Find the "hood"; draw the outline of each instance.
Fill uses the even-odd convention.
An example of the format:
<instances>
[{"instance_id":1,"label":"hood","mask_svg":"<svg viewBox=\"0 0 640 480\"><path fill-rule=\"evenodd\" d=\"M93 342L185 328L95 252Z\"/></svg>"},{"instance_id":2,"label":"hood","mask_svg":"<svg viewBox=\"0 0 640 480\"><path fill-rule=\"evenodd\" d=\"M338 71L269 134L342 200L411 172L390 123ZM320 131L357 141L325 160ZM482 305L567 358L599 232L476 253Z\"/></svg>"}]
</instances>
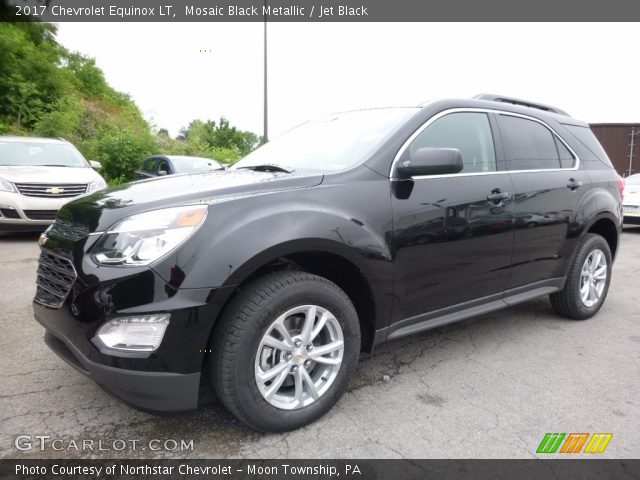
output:
<instances>
[{"instance_id":1,"label":"hood","mask_svg":"<svg viewBox=\"0 0 640 480\"><path fill-rule=\"evenodd\" d=\"M62 184L87 183L101 178L99 174L91 168L67 167L24 166L0 166L0 177L13 183L38 183L53 184L58 183Z\"/></svg>"},{"instance_id":2,"label":"hood","mask_svg":"<svg viewBox=\"0 0 640 480\"><path fill-rule=\"evenodd\" d=\"M209 173L175 175L134 182L106 189L70 202L63 207L59 214L60 218L88 227L90 232L106 230L116 222L135 213L200 201L209 203L241 197L278 191L312 187L321 183L323 178L322 174L308 175L301 175L282 173L257 172L243 169L239 170L214 171Z\"/></svg>"}]
</instances>

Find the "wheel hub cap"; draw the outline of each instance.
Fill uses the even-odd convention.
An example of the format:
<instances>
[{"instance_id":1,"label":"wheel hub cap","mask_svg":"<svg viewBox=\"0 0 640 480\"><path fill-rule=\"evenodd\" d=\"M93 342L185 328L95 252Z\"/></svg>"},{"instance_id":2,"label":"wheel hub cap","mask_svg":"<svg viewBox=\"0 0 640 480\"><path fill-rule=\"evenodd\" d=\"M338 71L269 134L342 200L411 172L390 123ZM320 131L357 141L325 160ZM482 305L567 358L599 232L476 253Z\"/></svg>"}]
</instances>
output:
<instances>
[{"instance_id":1,"label":"wheel hub cap","mask_svg":"<svg viewBox=\"0 0 640 480\"><path fill-rule=\"evenodd\" d=\"M306 355L306 351L302 350L297 350L293 357L296 364L303 364L307 357Z\"/></svg>"}]
</instances>

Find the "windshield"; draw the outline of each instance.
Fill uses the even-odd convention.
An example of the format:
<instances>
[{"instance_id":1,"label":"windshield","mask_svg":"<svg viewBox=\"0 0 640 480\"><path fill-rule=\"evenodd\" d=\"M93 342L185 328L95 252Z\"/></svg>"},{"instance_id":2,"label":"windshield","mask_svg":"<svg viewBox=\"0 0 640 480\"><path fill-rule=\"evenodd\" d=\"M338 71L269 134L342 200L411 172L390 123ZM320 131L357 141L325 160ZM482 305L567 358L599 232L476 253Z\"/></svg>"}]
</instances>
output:
<instances>
[{"instance_id":1,"label":"windshield","mask_svg":"<svg viewBox=\"0 0 640 480\"><path fill-rule=\"evenodd\" d=\"M243 168L262 165L274 164L298 171L305 170L332 172L344 170L361 163L411 115L416 112L416 108L388 108L335 114L302 124L259 148L234 165L234 168Z\"/></svg>"},{"instance_id":2,"label":"windshield","mask_svg":"<svg viewBox=\"0 0 640 480\"><path fill-rule=\"evenodd\" d=\"M635 174L630 176L625 179L625 184L628 185L640 185L640 174Z\"/></svg>"},{"instance_id":3,"label":"windshield","mask_svg":"<svg viewBox=\"0 0 640 480\"><path fill-rule=\"evenodd\" d=\"M21 142L3 142L0 138L0 166L43 166L84 167L89 168L88 164L81 154L73 147L69 145L61 143L54 143L32 142L27 141Z\"/></svg>"},{"instance_id":4,"label":"windshield","mask_svg":"<svg viewBox=\"0 0 640 480\"><path fill-rule=\"evenodd\" d=\"M172 156L171 159L174 169L176 173L190 173L203 172L221 169L221 165L217 162L207 158L179 156Z\"/></svg>"}]
</instances>

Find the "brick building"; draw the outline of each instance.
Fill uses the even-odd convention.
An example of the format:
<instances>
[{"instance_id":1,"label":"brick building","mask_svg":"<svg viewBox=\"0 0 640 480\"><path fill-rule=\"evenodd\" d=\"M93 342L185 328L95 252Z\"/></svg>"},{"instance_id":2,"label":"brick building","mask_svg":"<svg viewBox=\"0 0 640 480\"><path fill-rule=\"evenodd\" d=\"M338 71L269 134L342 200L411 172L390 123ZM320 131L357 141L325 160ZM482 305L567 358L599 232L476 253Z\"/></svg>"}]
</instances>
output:
<instances>
[{"instance_id":1,"label":"brick building","mask_svg":"<svg viewBox=\"0 0 640 480\"><path fill-rule=\"evenodd\" d=\"M610 158L618 173L623 176L627 176L630 169L632 173L640 173L640 123L601 123L590 125L593 132L600 142ZM633 134L633 154L630 162L632 136Z\"/></svg>"}]
</instances>

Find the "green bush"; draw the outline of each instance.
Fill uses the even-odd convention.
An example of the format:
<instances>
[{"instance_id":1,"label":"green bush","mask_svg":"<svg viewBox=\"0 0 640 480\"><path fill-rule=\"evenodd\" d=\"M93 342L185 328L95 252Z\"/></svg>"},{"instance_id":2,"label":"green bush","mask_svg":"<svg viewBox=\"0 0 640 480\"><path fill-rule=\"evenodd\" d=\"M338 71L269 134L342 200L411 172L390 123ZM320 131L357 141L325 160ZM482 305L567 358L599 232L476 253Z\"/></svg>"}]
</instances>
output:
<instances>
[{"instance_id":1,"label":"green bush","mask_svg":"<svg viewBox=\"0 0 640 480\"><path fill-rule=\"evenodd\" d=\"M141 136L128 132L119 132L121 133L108 134L101 137L96 141L94 146L95 156L93 159L99 160L102 164L101 174L105 177L110 184L119 184L132 179L135 171L139 167L142 160L146 157L154 153L154 144L150 136L145 135Z\"/></svg>"}]
</instances>

